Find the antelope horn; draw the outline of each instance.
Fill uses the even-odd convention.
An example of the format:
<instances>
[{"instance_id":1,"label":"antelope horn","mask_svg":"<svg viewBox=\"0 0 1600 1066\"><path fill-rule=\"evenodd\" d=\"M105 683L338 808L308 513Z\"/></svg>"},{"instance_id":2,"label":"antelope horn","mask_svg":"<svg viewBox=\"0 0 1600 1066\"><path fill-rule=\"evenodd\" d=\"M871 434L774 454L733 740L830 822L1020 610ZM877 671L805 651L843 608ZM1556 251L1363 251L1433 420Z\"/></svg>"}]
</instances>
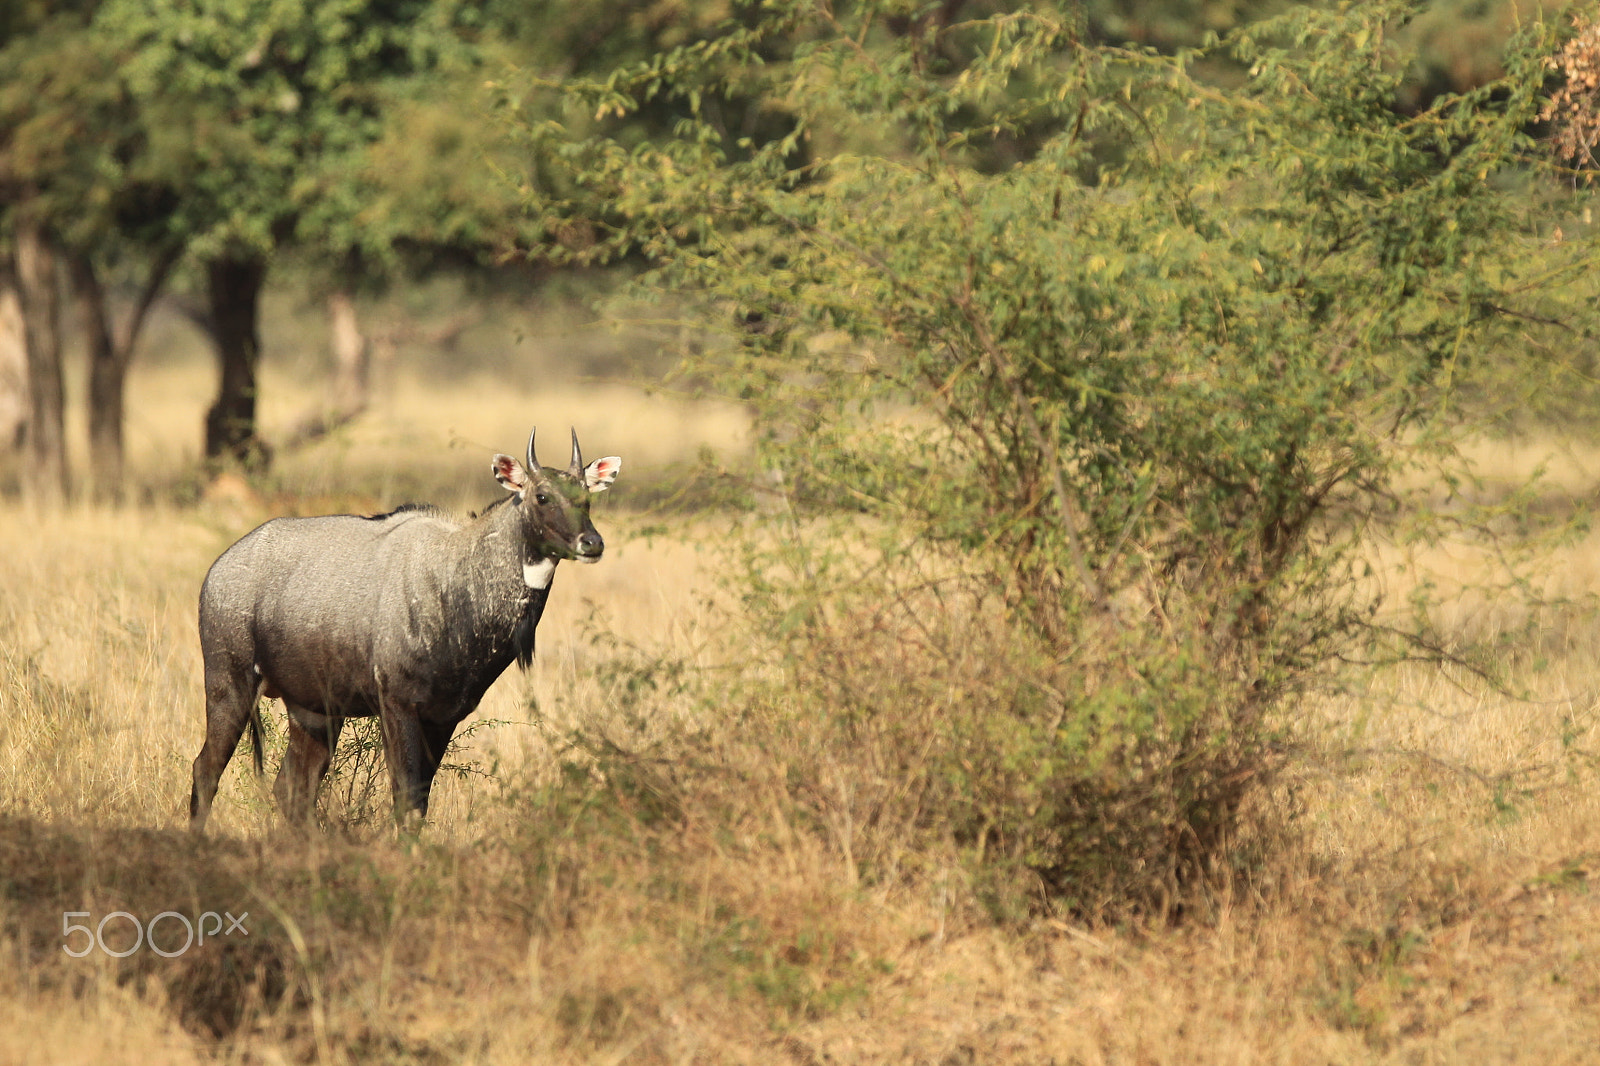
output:
<instances>
[{"instance_id":1,"label":"antelope horn","mask_svg":"<svg viewBox=\"0 0 1600 1066\"><path fill-rule=\"evenodd\" d=\"M582 477L584 468L575 426L572 430L572 457L569 472L576 477Z\"/></svg>"},{"instance_id":2,"label":"antelope horn","mask_svg":"<svg viewBox=\"0 0 1600 1066\"><path fill-rule=\"evenodd\" d=\"M535 455L535 443L536 425L530 432L527 448L526 458L527 462L527 469L530 474L537 472L540 468Z\"/></svg>"}]
</instances>

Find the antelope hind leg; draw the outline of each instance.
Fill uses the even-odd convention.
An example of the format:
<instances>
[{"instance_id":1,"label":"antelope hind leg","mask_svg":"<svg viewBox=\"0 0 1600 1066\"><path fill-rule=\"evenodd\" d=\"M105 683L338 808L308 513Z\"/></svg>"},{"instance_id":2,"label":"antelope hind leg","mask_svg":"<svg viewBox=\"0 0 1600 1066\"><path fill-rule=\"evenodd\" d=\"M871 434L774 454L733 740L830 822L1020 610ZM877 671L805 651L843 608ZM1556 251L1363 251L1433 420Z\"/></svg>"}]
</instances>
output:
<instances>
[{"instance_id":1,"label":"antelope hind leg","mask_svg":"<svg viewBox=\"0 0 1600 1066\"><path fill-rule=\"evenodd\" d=\"M285 702L288 713L288 743L286 753L274 786L274 793L281 814L291 826L307 827L313 819L319 787L328 770L343 723L343 718L308 711Z\"/></svg>"},{"instance_id":2,"label":"antelope hind leg","mask_svg":"<svg viewBox=\"0 0 1600 1066\"><path fill-rule=\"evenodd\" d=\"M242 670L208 663L205 673L206 708L206 734L202 749L194 760L190 804L190 827L196 832L204 830L221 777L233 755L260 697L261 681L246 664Z\"/></svg>"}]
</instances>

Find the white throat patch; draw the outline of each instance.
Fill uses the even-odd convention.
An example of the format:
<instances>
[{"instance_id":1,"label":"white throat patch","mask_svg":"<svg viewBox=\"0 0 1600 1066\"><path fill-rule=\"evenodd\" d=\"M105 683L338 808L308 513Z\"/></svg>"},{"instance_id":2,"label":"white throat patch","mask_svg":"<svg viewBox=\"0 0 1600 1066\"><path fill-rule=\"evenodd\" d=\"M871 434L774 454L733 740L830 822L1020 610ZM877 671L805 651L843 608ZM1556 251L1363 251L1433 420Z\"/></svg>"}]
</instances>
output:
<instances>
[{"instance_id":1,"label":"white throat patch","mask_svg":"<svg viewBox=\"0 0 1600 1066\"><path fill-rule=\"evenodd\" d=\"M540 590L548 588L553 578L553 574L557 561L553 559L541 559L537 562L531 564L524 561L522 568L525 585L531 589Z\"/></svg>"}]
</instances>

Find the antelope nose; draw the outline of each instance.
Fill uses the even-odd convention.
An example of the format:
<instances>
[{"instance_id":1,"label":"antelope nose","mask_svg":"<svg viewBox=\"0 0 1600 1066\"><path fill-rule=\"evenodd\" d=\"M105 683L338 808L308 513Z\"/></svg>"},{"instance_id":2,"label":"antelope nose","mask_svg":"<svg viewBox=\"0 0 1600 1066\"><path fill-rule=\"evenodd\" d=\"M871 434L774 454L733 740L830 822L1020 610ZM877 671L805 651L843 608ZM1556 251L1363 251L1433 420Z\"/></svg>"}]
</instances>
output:
<instances>
[{"instance_id":1,"label":"antelope nose","mask_svg":"<svg viewBox=\"0 0 1600 1066\"><path fill-rule=\"evenodd\" d=\"M603 553L604 545L602 538L597 532L588 531L581 534L578 539L577 552L580 557L589 558L597 558Z\"/></svg>"}]
</instances>

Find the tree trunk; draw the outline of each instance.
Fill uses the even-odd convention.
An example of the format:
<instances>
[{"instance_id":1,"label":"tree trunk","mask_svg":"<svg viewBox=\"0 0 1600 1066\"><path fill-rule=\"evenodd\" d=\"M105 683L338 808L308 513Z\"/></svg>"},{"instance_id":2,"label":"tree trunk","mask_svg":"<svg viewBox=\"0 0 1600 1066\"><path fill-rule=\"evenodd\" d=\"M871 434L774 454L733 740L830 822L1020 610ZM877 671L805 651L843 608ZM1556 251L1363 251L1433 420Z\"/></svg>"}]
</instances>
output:
<instances>
[{"instance_id":1,"label":"tree trunk","mask_svg":"<svg viewBox=\"0 0 1600 1066\"><path fill-rule=\"evenodd\" d=\"M362 332L350 294L342 289L333 292L328 299L330 334L334 363L331 391L327 399L299 419L281 442L282 449L288 451L316 442L339 429L364 413L369 405L372 355L372 344Z\"/></svg>"},{"instance_id":2,"label":"tree trunk","mask_svg":"<svg viewBox=\"0 0 1600 1066\"><path fill-rule=\"evenodd\" d=\"M91 461L96 471L96 482L121 498L124 469L124 388L126 365L115 343L104 291L92 261L82 252L68 257L86 341L88 360L87 401Z\"/></svg>"},{"instance_id":3,"label":"tree trunk","mask_svg":"<svg viewBox=\"0 0 1600 1066\"><path fill-rule=\"evenodd\" d=\"M207 263L212 334L220 366L219 395L207 413L205 453L210 462L229 457L249 467L264 467L269 460L268 449L257 433L256 414L260 344L258 321L259 302L267 271L264 259L223 257Z\"/></svg>"},{"instance_id":4,"label":"tree trunk","mask_svg":"<svg viewBox=\"0 0 1600 1066\"><path fill-rule=\"evenodd\" d=\"M335 362L332 399L336 419L341 422L348 421L366 410L370 399L371 343L361 330L350 294L343 290L336 290L328 298L331 339Z\"/></svg>"},{"instance_id":5,"label":"tree trunk","mask_svg":"<svg viewBox=\"0 0 1600 1066\"><path fill-rule=\"evenodd\" d=\"M30 404L22 484L25 498L36 505L57 506L66 500L69 490L64 427L64 392L61 357L59 292L55 256L42 227L25 217L18 217L15 226L15 264L22 315Z\"/></svg>"},{"instance_id":6,"label":"tree trunk","mask_svg":"<svg viewBox=\"0 0 1600 1066\"><path fill-rule=\"evenodd\" d=\"M22 312L15 281L7 264L0 264L0 452L19 451L24 446L29 407L26 350Z\"/></svg>"},{"instance_id":7,"label":"tree trunk","mask_svg":"<svg viewBox=\"0 0 1600 1066\"><path fill-rule=\"evenodd\" d=\"M91 455L98 475L116 497L122 498L125 466L125 388L134 348L148 313L180 255L176 246L155 253L146 282L120 336L114 329L106 295L92 258L86 253L74 253L69 260L88 348L88 419Z\"/></svg>"}]
</instances>

